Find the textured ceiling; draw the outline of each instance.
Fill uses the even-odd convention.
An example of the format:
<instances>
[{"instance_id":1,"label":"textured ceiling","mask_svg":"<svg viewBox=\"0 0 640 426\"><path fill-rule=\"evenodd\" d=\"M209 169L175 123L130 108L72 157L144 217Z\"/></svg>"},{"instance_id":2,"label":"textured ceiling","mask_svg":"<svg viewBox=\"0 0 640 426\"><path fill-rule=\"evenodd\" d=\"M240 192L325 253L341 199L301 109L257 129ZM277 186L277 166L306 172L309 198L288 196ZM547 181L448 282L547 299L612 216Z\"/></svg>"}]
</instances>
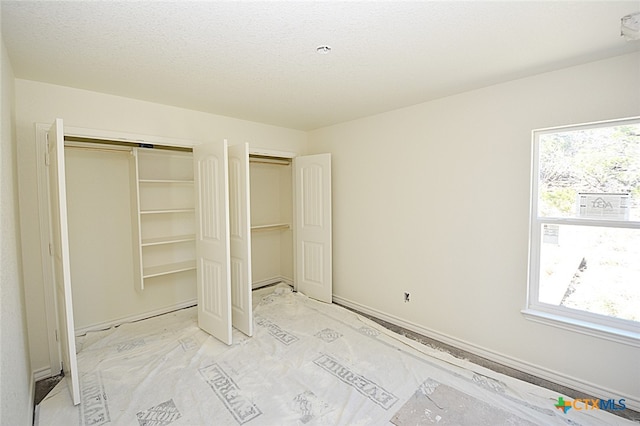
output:
<instances>
[{"instance_id":1,"label":"textured ceiling","mask_svg":"<svg viewBox=\"0 0 640 426\"><path fill-rule=\"evenodd\" d=\"M626 42L620 35L620 17L640 10L640 0L628 1L501 1L359 2L349 1L313 2L274 1L246 2L217 1L199 2L65 2L1 1L2 33L16 77L108 93L303 130L309 130L533 74L640 50L640 41ZM333 51L327 55L316 54L316 46L329 44Z\"/></svg>"}]
</instances>

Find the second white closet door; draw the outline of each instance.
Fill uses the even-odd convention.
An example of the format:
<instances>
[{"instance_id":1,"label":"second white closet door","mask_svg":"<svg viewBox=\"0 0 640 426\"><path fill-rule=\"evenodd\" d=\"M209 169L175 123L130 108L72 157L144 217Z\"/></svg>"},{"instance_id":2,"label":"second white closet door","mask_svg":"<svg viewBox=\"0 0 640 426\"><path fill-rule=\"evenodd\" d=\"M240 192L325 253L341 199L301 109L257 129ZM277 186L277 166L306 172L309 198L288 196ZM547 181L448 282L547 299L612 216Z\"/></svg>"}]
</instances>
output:
<instances>
[{"instance_id":1,"label":"second white closet door","mask_svg":"<svg viewBox=\"0 0 640 426\"><path fill-rule=\"evenodd\" d=\"M234 327L249 336L253 336L252 291L251 246L250 211L249 147L247 143L228 147L229 163L229 218L231 285L232 323Z\"/></svg>"},{"instance_id":2,"label":"second white closet door","mask_svg":"<svg viewBox=\"0 0 640 426\"><path fill-rule=\"evenodd\" d=\"M198 306L198 323L199 327L228 345L232 344L231 314L230 267L229 214L227 141L220 143L211 143L198 146L193 148L196 195L196 251Z\"/></svg>"},{"instance_id":3,"label":"second white closet door","mask_svg":"<svg viewBox=\"0 0 640 426\"><path fill-rule=\"evenodd\" d=\"M331 154L318 154L294 158L294 204L295 208L294 223L294 271L297 290L316 300L332 304L332 229L331 186Z\"/></svg>"}]
</instances>

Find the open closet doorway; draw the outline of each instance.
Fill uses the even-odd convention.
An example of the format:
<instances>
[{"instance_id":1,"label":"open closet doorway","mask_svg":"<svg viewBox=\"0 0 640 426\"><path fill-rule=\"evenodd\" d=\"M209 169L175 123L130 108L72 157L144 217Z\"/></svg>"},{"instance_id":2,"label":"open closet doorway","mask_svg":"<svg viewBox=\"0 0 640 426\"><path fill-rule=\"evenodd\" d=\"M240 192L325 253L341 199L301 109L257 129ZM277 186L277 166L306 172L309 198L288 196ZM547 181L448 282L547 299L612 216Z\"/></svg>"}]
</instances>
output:
<instances>
[{"instance_id":1,"label":"open closet doorway","mask_svg":"<svg viewBox=\"0 0 640 426\"><path fill-rule=\"evenodd\" d=\"M292 167L293 157L279 157L250 154L249 158L251 203L250 209L252 265L253 289L280 282L294 286L293 256L293 192Z\"/></svg>"},{"instance_id":2,"label":"open closet doorway","mask_svg":"<svg viewBox=\"0 0 640 426\"><path fill-rule=\"evenodd\" d=\"M73 358L67 354L73 352L74 337L93 330L101 330L196 304L195 240L193 198L193 160L191 152L160 150L155 155L150 153L141 162L144 181L142 192L136 182L139 148L113 142L63 136L58 144L53 128L48 134L53 232L51 250L55 273L58 320L58 334L65 348L58 372L62 370L67 378L73 379ZM168 179L159 170L177 169L191 180ZM169 207L177 211L179 206L185 210L181 213L168 213ZM139 200L145 213L139 216ZM183 234L180 241L175 236L178 230ZM175 266L189 262L189 267Z\"/></svg>"},{"instance_id":3,"label":"open closet doorway","mask_svg":"<svg viewBox=\"0 0 640 426\"><path fill-rule=\"evenodd\" d=\"M331 154L300 156L254 149L250 155L251 219L253 288L278 282L284 282L310 297L328 303L332 303L332 236L331 207Z\"/></svg>"},{"instance_id":4,"label":"open closet doorway","mask_svg":"<svg viewBox=\"0 0 640 426\"><path fill-rule=\"evenodd\" d=\"M331 241L331 159L329 154L309 156L297 156L293 153L273 151L257 148L251 149L247 143L229 147L229 228L231 251L230 255L233 326L249 336L253 334L251 290L281 281L318 300L332 303Z\"/></svg>"},{"instance_id":5,"label":"open closet doorway","mask_svg":"<svg viewBox=\"0 0 640 426\"><path fill-rule=\"evenodd\" d=\"M58 119L49 129L37 125L45 144L46 173L41 173L46 183L45 197L40 199L40 209L47 235L43 235L43 255L48 257L42 268L50 268L53 306L47 307L49 327L60 340L49 338L51 352L59 351L61 362L50 364L53 374L59 365L69 381L74 403L79 403L75 336L78 331L74 320L67 209L68 205L64 147L66 136L82 144L109 143L131 152L130 205L131 217L130 243L133 287L142 298L149 297L153 281L162 276L182 277L187 287L194 284L198 298L179 302L188 306L197 300L200 327L227 344L231 344L231 325L248 335L252 334L251 290L253 283L251 215L249 153L248 144L227 147L226 141L198 145L190 142L173 145L173 140L161 138L142 139L114 133L75 129L66 134L62 120ZM322 154L310 156L289 157L285 177L279 180L292 190L281 198L288 199L286 222L255 225L255 232L286 231L285 241L290 243L285 250L289 264L286 274L290 277L292 268L294 288L322 301L331 303L331 202L330 155ZM193 169L191 173L166 176L140 173L146 166L141 167L139 151L153 149L155 143L160 147L186 147ZM159 226L173 231L167 235L145 235L143 218L183 216L193 216L193 231L189 231L188 220L170 220L168 226ZM175 156L182 165L185 154L160 156L159 170L188 169L164 160ZM140 319L161 313L142 312ZM60 315L52 319L51 311ZM100 244L100 236L93 243Z\"/></svg>"}]
</instances>

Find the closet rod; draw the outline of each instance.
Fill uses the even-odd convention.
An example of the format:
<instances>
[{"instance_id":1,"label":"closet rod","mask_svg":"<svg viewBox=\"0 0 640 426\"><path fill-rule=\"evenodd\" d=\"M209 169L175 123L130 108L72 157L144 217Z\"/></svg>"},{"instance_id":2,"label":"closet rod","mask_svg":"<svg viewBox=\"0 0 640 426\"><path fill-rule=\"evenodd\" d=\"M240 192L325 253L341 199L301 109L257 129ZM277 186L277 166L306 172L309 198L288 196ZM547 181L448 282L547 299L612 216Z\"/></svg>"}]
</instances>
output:
<instances>
[{"instance_id":1,"label":"closet rod","mask_svg":"<svg viewBox=\"0 0 640 426\"><path fill-rule=\"evenodd\" d=\"M105 146L130 148L138 147L145 148L177 151L186 152L192 152L193 148L171 146L151 144L143 142L139 142L117 141L105 139L91 138L64 135L65 146L67 142L80 144L83 145L93 145L97 147L101 145ZM108 149L107 147L102 149Z\"/></svg>"},{"instance_id":2,"label":"closet rod","mask_svg":"<svg viewBox=\"0 0 640 426\"><path fill-rule=\"evenodd\" d=\"M252 156L250 155L248 160L252 163L272 164L279 165L289 165L292 163L289 159L269 157L256 156Z\"/></svg>"},{"instance_id":3,"label":"closet rod","mask_svg":"<svg viewBox=\"0 0 640 426\"><path fill-rule=\"evenodd\" d=\"M65 149L71 149L89 151L93 151L115 153L130 153L132 150L132 148L126 147L113 147L107 148L96 146L90 146L71 142L64 145Z\"/></svg>"}]
</instances>

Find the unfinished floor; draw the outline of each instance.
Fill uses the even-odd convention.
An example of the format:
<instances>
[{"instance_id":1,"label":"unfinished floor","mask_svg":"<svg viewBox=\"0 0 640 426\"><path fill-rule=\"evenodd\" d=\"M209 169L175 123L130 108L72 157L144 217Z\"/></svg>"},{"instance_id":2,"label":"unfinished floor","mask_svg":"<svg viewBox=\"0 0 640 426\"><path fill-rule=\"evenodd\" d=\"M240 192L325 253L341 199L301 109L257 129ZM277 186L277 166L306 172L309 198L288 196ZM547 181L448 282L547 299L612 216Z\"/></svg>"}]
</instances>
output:
<instances>
[{"instance_id":1,"label":"unfinished floor","mask_svg":"<svg viewBox=\"0 0 640 426\"><path fill-rule=\"evenodd\" d=\"M243 424L260 425L291 424L310 425L443 424L474 425L549 425L554 424L591 425L636 424L631 421L602 410L560 410L556 408L559 396L568 396L499 373L397 334L362 316L337 306L318 303L283 286L254 292L256 331L252 339L234 331L234 344L228 347L197 328L195 308L188 309L80 337L77 341L82 403L73 407L64 380L36 407L36 424L45 425L158 425Z\"/></svg>"}]
</instances>

